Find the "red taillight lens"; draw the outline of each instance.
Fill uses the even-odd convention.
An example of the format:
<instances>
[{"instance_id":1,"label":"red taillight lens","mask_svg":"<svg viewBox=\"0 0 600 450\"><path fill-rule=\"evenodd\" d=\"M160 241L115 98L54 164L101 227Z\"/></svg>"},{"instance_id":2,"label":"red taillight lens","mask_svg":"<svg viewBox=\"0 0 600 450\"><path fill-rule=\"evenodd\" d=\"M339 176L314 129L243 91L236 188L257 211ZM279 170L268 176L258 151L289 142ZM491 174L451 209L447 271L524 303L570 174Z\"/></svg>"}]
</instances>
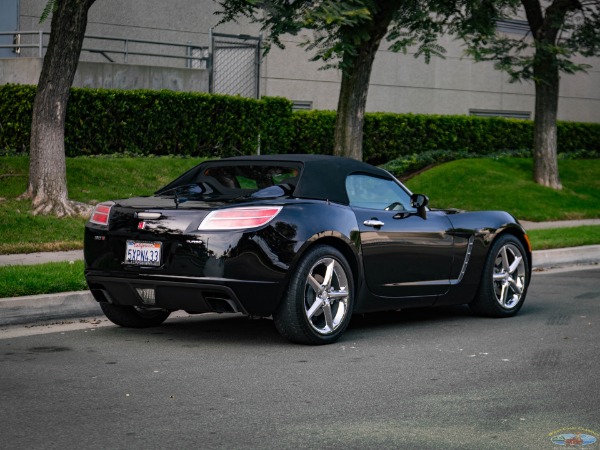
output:
<instances>
[{"instance_id":1,"label":"red taillight lens","mask_svg":"<svg viewBox=\"0 0 600 450\"><path fill-rule=\"evenodd\" d=\"M225 230L242 229L258 227L266 224L274 218L281 210L281 206L273 207L246 207L225 209L211 212L207 216L202 222L198 229L203 231L210 230Z\"/></svg>"},{"instance_id":2,"label":"red taillight lens","mask_svg":"<svg viewBox=\"0 0 600 450\"><path fill-rule=\"evenodd\" d=\"M101 203L96 206L90 218L90 222L100 225L108 226L111 207L115 204L111 202L107 202L105 203Z\"/></svg>"}]
</instances>

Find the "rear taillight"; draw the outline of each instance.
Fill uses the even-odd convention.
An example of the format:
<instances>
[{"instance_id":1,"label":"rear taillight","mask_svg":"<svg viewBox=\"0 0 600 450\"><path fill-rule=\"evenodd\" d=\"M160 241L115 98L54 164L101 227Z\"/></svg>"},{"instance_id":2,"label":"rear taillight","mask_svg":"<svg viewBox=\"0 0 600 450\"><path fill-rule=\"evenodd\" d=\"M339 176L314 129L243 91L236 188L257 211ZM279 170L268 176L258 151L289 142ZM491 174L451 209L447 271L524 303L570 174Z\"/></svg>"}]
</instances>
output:
<instances>
[{"instance_id":1,"label":"rear taillight","mask_svg":"<svg viewBox=\"0 0 600 450\"><path fill-rule=\"evenodd\" d=\"M90 222L96 224L101 225L108 226L109 221L109 217L111 208L114 204L113 202L106 202L97 204L90 218Z\"/></svg>"},{"instance_id":2,"label":"rear taillight","mask_svg":"<svg viewBox=\"0 0 600 450\"><path fill-rule=\"evenodd\" d=\"M226 230L243 229L259 227L266 224L274 218L281 210L282 206L276 206L272 207L248 207L232 208L214 211L208 214L197 229L204 231L211 230Z\"/></svg>"}]
</instances>

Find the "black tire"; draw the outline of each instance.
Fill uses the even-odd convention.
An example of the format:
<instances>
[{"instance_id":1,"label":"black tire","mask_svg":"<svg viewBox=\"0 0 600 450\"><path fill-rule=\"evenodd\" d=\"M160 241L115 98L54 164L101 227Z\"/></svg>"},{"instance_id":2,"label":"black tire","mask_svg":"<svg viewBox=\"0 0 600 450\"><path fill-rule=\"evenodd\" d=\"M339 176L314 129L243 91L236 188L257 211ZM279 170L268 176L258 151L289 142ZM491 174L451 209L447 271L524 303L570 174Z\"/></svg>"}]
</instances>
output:
<instances>
[{"instance_id":1,"label":"black tire","mask_svg":"<svg viewBox=\"0 0 600 450\"><path fill-rule=\"evenodd\" d=\"M529 283L529 263L527 254L522 244L518 238L512 235L502 235L493 242L488 253L482 272L480 285L476 297L469 305L471 309L475 314L488 317L512 317L520 310L524 303Z\"/></svg>"},{"instance_id":2,"label":"black tire","mask_svg":"<svg viewBox=\"0 0 600 450\"><path fill-rule=\"evenodd\" d=\"M280 334L293 342L304 344L320 345L333 343L339 339L349 324L354 304L354 282L351 269L344 256L335 248L328 246L318 246L311 249L304 255L292 276L287 290L277 311L273 316L275 325Z\"/></svg>"},{"instance_id":3,"label":"black tire","mask_svg":"<svg viewBox=\"0 0 600 450\"><path fill-rule=\"evenodd\" d=\"M101 308L108 319L115 324L127 328L145 328L159 326L169 317L170 311L159 309L147 309L138 307L123 305L116 305L104 302L100 303Z\"/></svg>"}]
</instances>

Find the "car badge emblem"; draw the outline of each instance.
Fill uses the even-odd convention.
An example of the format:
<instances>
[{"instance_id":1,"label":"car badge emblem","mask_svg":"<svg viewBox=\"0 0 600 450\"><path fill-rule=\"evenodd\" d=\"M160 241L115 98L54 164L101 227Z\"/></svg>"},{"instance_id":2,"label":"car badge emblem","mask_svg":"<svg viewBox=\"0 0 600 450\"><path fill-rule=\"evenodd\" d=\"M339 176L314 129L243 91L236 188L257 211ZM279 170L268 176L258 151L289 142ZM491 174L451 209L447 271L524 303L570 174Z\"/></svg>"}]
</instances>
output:
<instances>
[{"instance_id":1,"label":"car badge emblem","mask_svg":"<svg viewBox=\"0 0 600 450\"><path fill-rule=\"evenodd\" d=\"M141 230L144 230L146 225L147 224L143 221L140 221L137 228Z\"/></svg>"}]
</instances>

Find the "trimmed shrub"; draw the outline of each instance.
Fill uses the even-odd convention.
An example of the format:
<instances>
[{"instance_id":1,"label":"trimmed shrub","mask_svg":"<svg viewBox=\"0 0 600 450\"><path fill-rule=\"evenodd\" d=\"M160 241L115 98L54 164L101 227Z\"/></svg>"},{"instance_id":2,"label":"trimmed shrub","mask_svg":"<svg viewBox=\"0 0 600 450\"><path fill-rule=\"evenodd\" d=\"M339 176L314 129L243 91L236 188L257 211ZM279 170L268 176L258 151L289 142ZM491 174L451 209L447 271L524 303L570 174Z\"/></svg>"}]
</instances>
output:
<instances>
[{"instance_id":1,"label":"trimmed shrub","mask_svg":"<svg viewBox=\"0 0 600 450\"><path fill-rule=\"evenodd\" d=\"M289 149L289 153L300 154L332 154L334 146L334 131L336 115L335 111L314 110L310 111L298 111L294 113L292 117L294 134L294 138Z\"/></svg>"},{"instance_id":2,"label":"trimmed shrub","mask_svg":"<svg viewBox=\"0 0 600 450\"><path fill-rule=\"evenodd\" d=\"M230 96L166 91L98 89L72 88L68 106L65 127L65 151L68 156L112 154L117 153L167 155L208 156L222 157L257 153L260 139L261 148L273 153L289 145L293 131L290 118L292 113L291 101L281 98L266 98L258 100ZM32 106L36 87L6 85L0 87L0 124L1 128L0 149L18 151L28 150L30 135Z\"/></svg>"},{"instance_id":3,"label":"trimmed shrub","mask_svg":"<svg viewBox=\"0 0 600 450\"><path fill-rule=\"evenodd\" d=\"M125 153L136 155L180 155L206 157L221 157L261 153L266 154L295 153L332 154L334 141L335 112L318 110L292 112L292 103L286 99L265 97L259 100L231 96L165 91L72 88L65 127L65 148L67 156ZM533 146L533 121L465 116L378 113L366 113L363 146L364 160L377 165L403 157L431 152L486 155L515 150L531 150ZM0 152L27 152L29 147L32 105L35 94L35 86L0 85ZM600 123L558 122L558 153L600 152Z\"/></svg>"},{"instance_id":4,"label":"trimmed shrub","mask_svg":"<svg viewBox=\"0 0 600 450\"><path fill-rule=\"evenodd\" d=\"M28 152L29 146L33 103L36 90L35 86L24 86L8 84L0 87L0 150L10 150L22 153Z\"/></svg>"}]
</instances>

